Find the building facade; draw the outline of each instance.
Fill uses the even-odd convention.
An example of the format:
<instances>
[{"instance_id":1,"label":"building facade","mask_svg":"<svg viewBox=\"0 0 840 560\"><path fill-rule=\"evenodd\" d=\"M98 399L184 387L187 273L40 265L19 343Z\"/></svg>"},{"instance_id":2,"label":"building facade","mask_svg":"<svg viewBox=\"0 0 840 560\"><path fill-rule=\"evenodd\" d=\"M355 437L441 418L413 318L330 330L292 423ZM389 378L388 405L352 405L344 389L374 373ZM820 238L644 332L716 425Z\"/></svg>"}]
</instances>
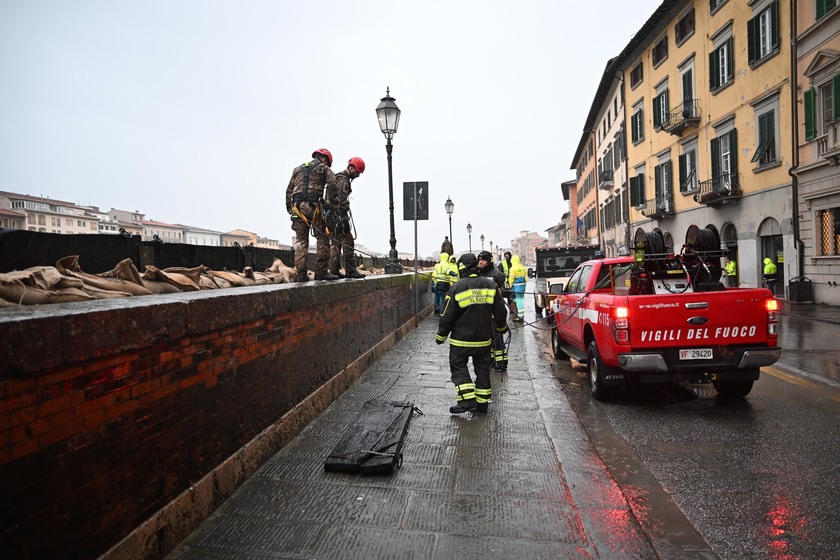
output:
<instances>
[{"instance_id":1,"label":"building facade","mask_svg":"<svg viewBox=\"0 0 840 560\"><path fill-rule=\"evenodd\" d=\"M793 75L796 82L796 125L792 129L797 161L793 172L797 182L797 210L799 234L802 250L802 273L811 283L814 301L840 305L840 186L840 10L834 0L818 0L798 3L794 6L796 58Z\"/></svg>"},{"instance_id":2,"label":"building facade","mask_svg":"<svg viewBox=\"0 0 840 560\"><path fill-rule=\"evenodd\" d=\"M660 230L668 250L679 251L692 224L713 232L721 247L735 257L741 286L761 286L762 259L769 257L778 264L777 294L783 297L787 279L797 274L798 265L793 218L792 181L788 172L793 165L790 62L791 58L791 8L789 0L664 1L620 56L625 98L625 122L628 130L627 159L631 230Z\"/></svg>"}]
</instances>

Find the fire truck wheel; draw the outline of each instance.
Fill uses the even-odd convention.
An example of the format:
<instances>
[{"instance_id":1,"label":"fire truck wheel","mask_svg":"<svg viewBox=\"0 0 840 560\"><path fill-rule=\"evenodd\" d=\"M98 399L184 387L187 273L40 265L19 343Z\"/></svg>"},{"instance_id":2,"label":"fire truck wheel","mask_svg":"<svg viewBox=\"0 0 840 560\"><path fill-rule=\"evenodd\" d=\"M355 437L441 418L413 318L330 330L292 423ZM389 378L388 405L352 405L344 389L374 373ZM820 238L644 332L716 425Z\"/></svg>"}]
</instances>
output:
<instances>
[{"instance_id":1,"label":"fire truck wheel","mask_svg":"<svg viewBox=\"0 0 840 560\"><path fill-rule=\"evenodd\" d=\"M608 374L608 368L603 364L596 341L593 340L589 345L588 350L588 354L587 365L590 393L593 398L599 401L603 401L607 399L609 395L609 390L604 383L604 376Z\"/></svg>"},{"instance_id":2,"label":"fire truck wheel","mask_svg":"<svg viewBox=\"0 0 840 560\"><path fill-rule=\"evenodd\" d=\"M720 397L726 399L733 399L742 398L749 394L753 386L753 380L726 380L724 381L713 381L713 385L718 392Z\"/></svg>"},{"instance_id":3,"label":"fire truck wheel","mask_svg":"<svg viewBox=\"0 0 840 560\"><path fill-rule=\"evenodd\" d=\"M559 335L556 328L552 328L551 335L551 342L552 352L555 358L563 360L569 360L569 355L561 348L560 343Z\"/></svg>"}]
</instances>

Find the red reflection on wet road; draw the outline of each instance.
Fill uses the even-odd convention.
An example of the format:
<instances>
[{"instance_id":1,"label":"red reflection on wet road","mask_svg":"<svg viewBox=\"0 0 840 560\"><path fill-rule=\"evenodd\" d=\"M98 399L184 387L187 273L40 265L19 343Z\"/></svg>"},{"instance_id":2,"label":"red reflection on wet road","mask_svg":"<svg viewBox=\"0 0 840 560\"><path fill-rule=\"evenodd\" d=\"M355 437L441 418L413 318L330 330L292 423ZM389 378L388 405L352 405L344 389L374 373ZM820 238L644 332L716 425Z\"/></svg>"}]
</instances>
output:
<instances>
[{"instance_id":1,"label":"red reflection on wet road","mask_svg":"<svg viewBox=\"0 0 840 560\"><path fill-rule=\"evenodd\" d=\"M791 540L807 541L807 536L805 532L806 519L792 508L787 498L775 496L776 502L767 513L768 526L765 533L770 537L767 545L769 557L775 560L798 560L799 556L792 552Z\"/></svg>"}]
</instances>

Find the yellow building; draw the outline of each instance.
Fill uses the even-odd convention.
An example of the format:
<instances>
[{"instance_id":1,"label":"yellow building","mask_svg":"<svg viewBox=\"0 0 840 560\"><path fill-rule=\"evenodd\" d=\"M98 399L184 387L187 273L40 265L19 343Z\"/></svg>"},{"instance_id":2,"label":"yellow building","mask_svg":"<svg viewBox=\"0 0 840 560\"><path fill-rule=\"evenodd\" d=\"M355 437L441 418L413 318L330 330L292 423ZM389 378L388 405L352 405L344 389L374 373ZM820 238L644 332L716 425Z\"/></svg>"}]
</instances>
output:
<instances>
[{"instance_id":1,"label":"yellow building","mask_svg":"<svg viewBox=\"0 0 840 560\"><path fill-rule=\"evenodd\" d=\"M582 135L570 168L576 170L576 186L574 195L575 199L570 201L571 217L573 223L572 244L577 245L594 245L599 244L598 211L598 205L595 171L596 167L595 150L595 136L588 125Z\"/></svg>"},{"instance_id":2,"label":"yellow building","mask_svg":"<svg viewBox=\"0 0 840 560\"><path fill-rule=\"evenodd\" d=\"M679 251L692 224L714 231L722 249L728 249L736 259L741 286L761 286L762 259L769 257L778 262L780 295L788 277L796 274L796 254L793 231L792 186L788 171L793 164L791 97L790 0L758 0L664 1L617 58L623 77L631 231L660 229L670 250Z\"/></svg>"}]
</instances>

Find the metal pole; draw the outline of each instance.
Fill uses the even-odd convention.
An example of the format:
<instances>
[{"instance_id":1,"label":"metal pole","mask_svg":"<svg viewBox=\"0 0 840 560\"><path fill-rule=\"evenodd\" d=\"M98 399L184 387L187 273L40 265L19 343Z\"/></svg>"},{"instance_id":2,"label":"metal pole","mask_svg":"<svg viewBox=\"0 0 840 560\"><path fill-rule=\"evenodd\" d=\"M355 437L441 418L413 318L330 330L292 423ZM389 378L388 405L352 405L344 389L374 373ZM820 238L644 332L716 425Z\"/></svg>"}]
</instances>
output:
<instances>
[{"instance_id":1,"label":"metal pole","mask_svg":"<svg viewBox=\"0 0 840 560\"><path fill-rule=\"evenodd\" d=\"M414 194L413 198L414 206L414 232L415 236L414 261L414 283L415 301L414 310L415 326L419 326L419 298L418 257L418 235L417 202L417 183L414 181Z\"/></svg>"},{"instance_id":2,"label":"metal pole","mask_svg":"<svg viewBox=\"0 0 840 560\"><path fill-rule=\"evenodd\" d=\"M394 219L393 179L392 178L392 145L390 137L388 136L386 146L388 169L389 203L390 223L390 237L389 241L390 245L389 257L385 267L385 274L397 274L402 272L402 267L398 260L398 254L396 248L396 243Z\"/></svg>"},{"instance_id":3,"label":"metal pole","mask_svg":"<svg viewBox=\"0 0 840 560\"><path fill-rule=\"evenodd\" d=\"M450 242L453 242L452 229L452 221L451 214L449 214L449 236Z\"/></svg>"}]
</instances>

